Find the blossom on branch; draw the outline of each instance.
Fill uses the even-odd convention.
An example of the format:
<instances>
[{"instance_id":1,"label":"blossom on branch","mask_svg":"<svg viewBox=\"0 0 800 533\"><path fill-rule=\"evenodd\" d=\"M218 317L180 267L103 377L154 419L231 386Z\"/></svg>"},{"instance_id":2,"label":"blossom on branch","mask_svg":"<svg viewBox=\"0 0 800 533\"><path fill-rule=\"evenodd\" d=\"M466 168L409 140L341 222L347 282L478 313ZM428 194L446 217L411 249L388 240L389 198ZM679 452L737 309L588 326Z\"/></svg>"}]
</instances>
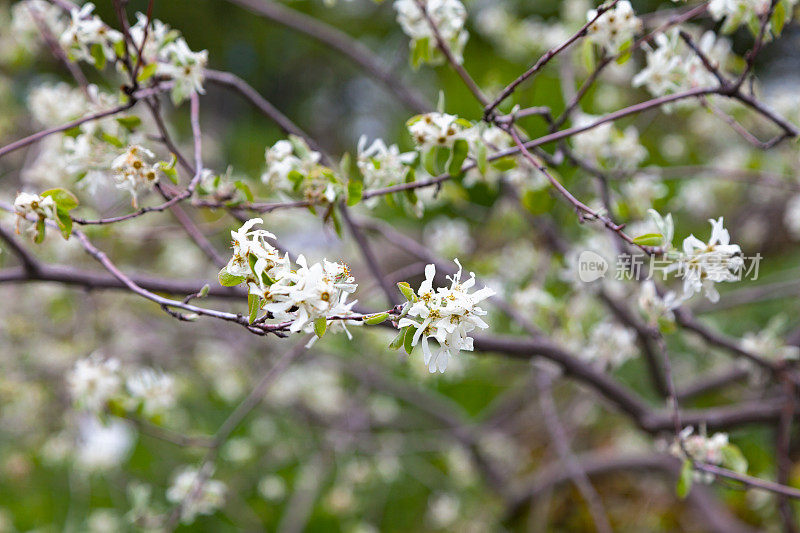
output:
<instances>
[{"instance_id":1,"label":"blossom on branch","mask_svg":"<svg viewBox=\"0 0 800 533\"><path fill-rule=\"evenodd\" d=\"M404 32L411 39L410 46L412 53L412 62L416 66L424 62L435 64L441 63L444 59L438 48L437 40L430 23L426 18L419 6L417 0L395 0L394 7L397 13L397 20ZM456 61L461 63L464 46L468 38L468 33L464 28L467 16L466 10L460 0L421 0L424 6L428 16L437 29L442 39L449 47Z\"/></svg>"},{"instance_id":2,"label":"blossom on branch","mask_svg":"<svg viewBox=\"0 0 800 533\"><path fill-rule=\"evenodd\" d=\"M414 300L406 303L403 310L404 316L398 323L399 328L409 328L404 335L412 335L411 346L416 346L421 340L425 363L431 373L445 371L450 357L458 355L461 350L473 351L473 339L467 334L477 328L484 329L490 327L481 317L488 313L477 304L496 293L491 288L482 288L472 293L468 292L476 283L474 272L470 274L470 278L461 283L462 266L455 260L459 268L455 275L447 278L451 281L450 287L432 288L436 271L435 264L426 265L425 279L414 295ZM428 344L431 337L439 343L439 350L434 354Z\"/></svg>"},{"instance_id":3,"label":"blossom on branch","mask_svg":"<svg viewBox=\"0 0 800 533\"><path fill-rule=\"evenodd\" d=\"M642 30L642 22L637 18L629 1L624 0L617 3L615 7L611 8L590 25L588 29L588 37L591 41L600 46L610 54L618 53L626 45L630 45L635 34ZM587 11L587 22L597 18L597 10Z\"/></svg>"}]
</instances>

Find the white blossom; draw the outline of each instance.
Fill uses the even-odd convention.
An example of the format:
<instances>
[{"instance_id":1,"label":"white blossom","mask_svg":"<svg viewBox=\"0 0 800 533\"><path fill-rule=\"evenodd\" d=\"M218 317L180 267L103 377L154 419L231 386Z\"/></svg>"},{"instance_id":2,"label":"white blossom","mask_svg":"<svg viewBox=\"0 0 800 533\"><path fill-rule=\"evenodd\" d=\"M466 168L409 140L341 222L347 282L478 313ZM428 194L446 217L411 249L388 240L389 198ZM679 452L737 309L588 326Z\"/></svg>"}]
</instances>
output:
<instances>
[{"instance_id":1,"label":"white blossom","mask_svg":"<svg viewBox=\"0 0 800 533\"><path fill-rule=\"evenodd\" d=\"M592 162L606 167L618 169L634 169L646 159L647 151L639 142L638 130L633 126L629 126L623 131L618 130L612 123L607 122L573 137L573 143L576 154L583 158L587 158ZM593 123L598 117L582 114L575 119L575 127L582 127Z\"/></svg>"},{"instance_id":2,"label":"white blossom","mask_svg":"<svg viewBox=\"0 0 800 533\"><path fill-rule=\"evenodd\" d=\"M427 265L425 271L425 279L416 293L417 300L406 304L404 311L408 316L401 319L398 324L401 328L410 327L414 330L412 346L416 346L421 340L425 363L431 373L445 371L450 357L458 355L461 350L473 351L473 339L467 334L476 328L485 329L490 326L480 317L488 313L476 304L495 294L493 290L485 287L472 293L467 292L475 285L475 274L470 272L470 278L461 283L462 266L456 259L459 269L455 275L447 278L452 282L450 287L433 288L435 265L431 264ZM435 339L440 345L437 353L433 355L428 342L429 338Z\"/></svg>"},{"instance_id":3,"label":"white blossom","mask_svg":"<svg viewBox=\"0 0 800 533\"><path fill-rule=\"evenodd\" d=\"M126 379L126 388L132 399L141 404L143 412L146 416L151 416L165 412L175 404L176 399L175 382L171 375L149 368L143 368Z\"/></svg>"},{"instance_id":4,"label":"white blossom","mask_svg":"<svg viewBox=\"0 0 800 533\"><path fill-rule=\"evenodd\" d=\"M635 332L624 326L610 322L600 322L591 331L586 349L582 351L582 356L587 360L600 367L613 369L618 367L636 355L637 351Z\"/></svg>"},{"instance_id":5,"label":"white blossom","mask_svg":"<svg viewBox=\"0 0 800 533\"><path fill-rule=\"evenodd\" d=\"M96 417L84 416L79 419L79 435L76 453L76 461L81 468L92 471L99 471L108 470L118 466L128 458L134 441L134 434L128 423L118 420L110 420L105 426Z\"/></svg>"},{"instance_id":6,"label":"white blossom","mask_svg":"<svg viewBox=\"0 0 800 533\"><path fill-rule=\"evenodd\" d=\"M729 446L728 433L715 433L709 438L704 431L700 434L693 434L693 427L687 427L680 433L675 442L671 444L669 450L672 455L681 459L687 459L687 455L693 460L702 463L718 466L724 463L723 449ZM715 476L709 472L696 471L694 477L698 482L711 483Z\"/></svg>"},{"instance_id":7,"label":"white blossom","mask_svg":"<svg viewBox=\"0 0 800 533\"><path fill-rule=\"evenodd\" d=\"M74 60L81 60L91 63L96 63L91 49L95 45L99 46L107 60L112 60L116 57L115 44L123 40L123 35L118 31L111 29L98 17L92 14L95 7L93 3L89 2L81 6L73 8L70 13L71 21L69 26L61 35L59 39L61 46L69 52Z\"/></svg>"},{"instance_id":8,"label":"white blossom","mask_svg":"<svg viewBox=\"0 0 800 533\"><path fill-rule=\"evenodd\" d=\"M36 194L22 192L17 195L14 204L15 211L20 218L25 218L29 215L33 215L41 219L48 219L55 220L56 205L52 197L48 196L44 197Z\"/></svg>"},{"instance_id":9,"label":"white blossom","mask_svg":"<svg viewBox=\"0 0 800 533\"><path fill-rule=\"evenodd\" d=\"M468 33L464 28L467 16L466 10L460 0L423 0L427 14L437 29L441 37L449 46L456 60L460 63L462 59L463 50L468 38ZM397 20L406 35L410 37L412 50L417 46L427 46L427 56L435 59L438 55L437 41L430 24L417 4L416 0L395 0L394 7L397 13Z\"/></svg>"},{"instance_id":10,"label":"white blossom","mask_svg":"<svg viewBox=\"0 0 800 533\"><path fill-rule=\"evenodd\" d=\"M171 78L175 84L171 92L171 97L174 103L178 104L194 93L205 94L203 86L204 78L204 71L208 61L208 54L207 50L196 52L191 51L183 38L179 38L164 47L161 52L164 60L158 62L156 72Z\"/></svg>"},{"instance_id":11,"label":"white blossom","mask_svg":"<svg viewBox=\"0 0 800 533\"><path fill-rule=\"evenodd\" d=\"M618 2L615 6L604 13L588 27L588 38L593 42L604 48L610 54L618 52L623 44L632 40L635 34L641 30L642 24L635 14L630 2L625 0ZM592 9L587 12L587 22L593 20L597 15L597 10Z\"/></svg>"},{"instance_id":12,"label":"white blossom","mask_svg":"<svg viewBox=\"0 0 800 533\"><path fill-rule=\"evenodd\" d=\"M674 315L673 311L683 303L683 299L678 296L674 291L666 291L663 295L659 295L655 283L651 280L646 280L641 284L638 302L640 309L650 323L657 323L659 320L664 319L670 322L674 321Z\"/></svg>"},{"instance_id":13,"label":"white blossom","mask_svg":"<svg viewBox=\"0 0 800 533\"><path fill-rule=\"evenodd\" d=\"M113 358L105 358L98 354L93 354L87 358L78 360L67 377L67 382L71 398L78 407L95 412L101 411L105 406L107 402L119 394L122 382L120 375L120 362Z\"/></svg>"},{"instance_id":14,"label":"white blossom","mask_svg":"<svg viewBox=\"0 0 800 533\"><path fill-rule=\"evenodd\" d=\"M112 162L111 167L114 172L114 176L117 187L131 193L133 206L136 206L139 192L152 188L158 181L158 170L156 166L149 162L154 156L153 152L139 145L131 145L125 152L121 154Z\"/></svg>"},{"instance_id":15,"label":"white blossom","mask_svg":"<svg viewBox=\"0 0 800 533\"><path fill-rule=\"evenodd\" d=\"M172 483L166 493L167 500L171 503L181 505L181 520L185 525L193 522L197 515L210 515L214 513L224 505L227 488L225 484L218 480L210 479L205 476L200 476L195 468L184 468L174 475Z\"/></svg>"},{"instance_id":16,"label":"white blossom","mask_svg":"<svg viewBox=\"0 0 800 533\"><path fill-rule=\"evenodd\" d=\"M362 135L358 141L357 152L357 165L363 176L365 188L372 188L386 186L403 181L410 165L415 161L417 154L413 152L400 153L399 147L395 144L387 146L382 139L375 139L367 148L367 137Z\"/></svg>"},{"instance_id":17,"label":"white blossom","mask_svg":"<svg viewBox=\"0 0 800 533\"><path fill-rule=\"evenodd\" d=\"M719 295L714 284L721 282L738 281L743 266L740 245L730 244L730 235L723 225L723 217L717 220L709 219L712 226L712 233L708 243L704 242L692 235L683 240L683 255L681 259L676 265L676 269L683 275L684 283L684 296L688 297L702 290L707 298L712 302L718 302Z\"/></svg>"},{"instance_id":18,"label":"white blossom","mask_svg":"<svg viewBox=\"0 0 800 533\"><path fill-rule=\"evenodd\" d=\"M423 233L424 239L424 243L435 255L444 257L462 255L471 252L475 246L475 242L470 234L469 225L464 220L442 217L434 220L426 226Z\"/></svg>"},{"instance_id":19,"label":"white blossom","mask_svg":"<svg viewBox=\"0 0 800 533\"><path fill-rule=\"evenodd\" d=\"M454 115L436 112L432 112L414 117L408 122L408 130L418 147L423 151L435 147L452 147L456 140L465 139L465 133L472 125L468 122Z\"/></svg>"},{"instance_id":20,"label":"white blossom","mask_svg":"<svg viewBox=\"0 0 800 533\"><path fill-rule=\"evenodd\" d=\"M646 49L647 57L647 66L632 79L633 87L645 86L652 95L657 97L703 87L714 87L719 83L715 76L706 67L698 55L685 44L680 37L679 28L673 28L667 32L656 35L654 39L656 47ZM712 65L718 69L724 68L730 54L730 42L725 39L718 39L714 33L710 31L703 34L697 45ZM676 102L676 105L691 105L691 99Z\"/></svg>"}]
</instances>

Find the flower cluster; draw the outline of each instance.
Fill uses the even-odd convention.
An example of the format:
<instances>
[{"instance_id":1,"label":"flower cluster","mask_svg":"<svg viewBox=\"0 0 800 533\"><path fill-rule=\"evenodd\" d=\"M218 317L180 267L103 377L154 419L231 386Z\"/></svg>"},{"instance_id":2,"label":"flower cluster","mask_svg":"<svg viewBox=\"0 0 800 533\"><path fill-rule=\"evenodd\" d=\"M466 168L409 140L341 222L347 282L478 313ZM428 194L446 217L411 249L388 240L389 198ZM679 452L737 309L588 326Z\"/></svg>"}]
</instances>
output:
<instances>
[{"instance_id":1,"label":"flower cluster","mask_svg":"<svg viewBox=\"0 0 800 533\"><path fill-rule=\"evenodd\" d=\"M191 468L184 468L175 474L166 495L168 501L181 506L181 520L185 525L193 522L197 515L211 515L224 505L227 488L225 484L219 480L209 479L199 473L197 469Z\"/></svg>"},{"instance_id":2,"label":"flower cluster","mask_svg":"<svg viewBox=\"0 0 800 533\"><path fill-rule=\"evenodd\" d=\"M612 123L605 123L586 132L576 135L573 139L573 143L576 154L606 168L631 170L635 168L647 158L647 151L639 142L638 130L633 126L629 126L623 131L618 130ZM580 115L575 122L575 126L580 127L594 122L598 118L588 115Z\"/></svg>"},{"instance_id":3,"label":"flower cluster","mask_svg":"<svg viewBox=\"0 0 800 533\"><path fill-rule=\"evenodd\" d=\"M265 150L266 169L261 176L262 181L274 190L280 191L290 197L299 197L312 202L334 202L341 192L341 182L330 168L320 164L321 154L311 149L304 139L290 134L288 140L281 140Z\"/></svg>"},{"instance_id":4,"label":"flower cluster","mask_svg":"<svg viewBox=\"0 0 800 533\"><path fill-rule=\"evenodd\" d=\"M56 206L54 199L49 196L44 197L36 194L21 192L16 198L14 204L15 210L18 216L18 220L26 218L30 215L33 215L41 220L48 219L55 220Z\"/></svg>"},{"instance_id":5,"label":"flower cluster","mask_svg":"<svg viewBox=\"0 0 800 533\"><path fill-rule=\"evenodd\" d=\"M325 260L309 265L307 259L301 255L296 260L297 268L293 269L288 254L281 255L266 239L274 239L274 235L263 229L251 229L254 225L263 223L262 218L247 220L239 230L231 232L233 240L233 255L227 266L220 273L220 283L229 286L246 283L248 287L251 322L255 322L264 312L266 317L290 322L289 331L294 332L304 331L309 332L315 331L320 337L329 325L331 331L343 330L349 335L345 325L358 323L341 317L349 316L355 301L347 303L347 297L358 288L346 265Z\"/></svg>"},{"instance_id":6,"label":"flower cluster","mask_svg":"<svg viewBox=\"0 0 800 533\"><path fill-rule=\"evenodd\" d=\"M416 160L417 154L413 152L400 153L399 147L395 144L387 146L382 139L376 139L367 147L367 136L360 136L357 147L357 165L364 179L364 187L370 188L386 186L403 181L410 165Z\"/></svg>"},{"instance_id":7,"label":"flower cluster","mask_svg":"<svg viewBox=\"0 0 800 533\"><path fill-rule=\"evenodd\" d=\"M771 0L710 0L707 10L716 21L725 20L721 29L722 33L731 33L743 24L747 24L756 29L760 26L760 18L769 12L772 4ZM789 17L798 0L782 0L786 4L783 8ZM780 34L779 28L773 26L774 20L767 22L767 29ZM781 20L780 25L785 21Z\"/></svg>"},{"instance_id":8,"label":"flower cluster","mask_svg":"<svg viewBox=\"0 0 800 533\"><path fill-rule=\"evenodd\" d=\"M474 272L470 274L470 278L461 283L462 266L456 259L459 269L455 275L448 278L451 283L450 287L432 288L436 271L435 264L426 265L425 279L410 301L404 305L403 315L398 324L400 328L407 328L404 335L413 335L410 345L415 347L421 340L424 356L424 361L431 373L445 371L450 357L458 355L461 350L471 351L473 347L473 339L467 334L477 328L484 329L490 327L481 317L488 313L477 304L496 293L492 289L484 287L472 293L468 292L476 283ZM434 356L428 342L429 338L435 339L440 345L439 350Z\"/></svg>"},{"instance_id":9,"label":"flower cluster","mask_svg":"<svg viewBox=\"0 0 800 533\"><path fill-rule=\"evenodd\" d=\"M724 433L716 433L709 437L704 432L694 435L692 427L687 427L677 436L676 441L670 445L669 451L672 455L681 459L689 459L702 463L718 466L725 465L737 471L746 471L746 462L737 448L729 443L728 435ZM711 483L715 476L709 472L695 471L694 476L695 480L705 483Z\"/></svg>"},{"instance_id":10,"label":"flower cluster","mask_svg":"<svg viewBox=\"0 0 800 533\"><path fill-rule=\"evenodd\" d=\"M588 346L581 352L584 358L601 368L615 369L637 354L636 333L628 328L612 322L601 322L594 327L589 336Z\"/></svg>"},{"instance_id":11,"label":"flower cluster","mask_svg":"<svg viewBox=\"0 0 800 533\"><path fill-rule=\"evenodd\" d=\"M112 162L111 167L114 173L114 178L118 188L129 191L132 196L132 205L136 207L139 192L151 189L158 181L158 165L150 162L155 156L153 152L139 145L131 145L125 152L121 154Z\"/></svg>"},{"instance_id":12,"label":"flower cluster","mask_svg":"<svg viewBox=\"0 0 800 533\"><path fill-rule=\"evenodd\" d=\"M629 1L624 0L619 2L615 6L604 13L588 27L588 37L591 41L605 49L608 53L613 54L621 50L624 45L629 44L635 34L641 30L642 22L637 18ZM592 9L587 12L587 21L593 20L597 15L597 10Z\"/></svg>"},{"instance_id":13,"label":"flower cluster","mask_svg":"<svg viewBox=\"0 0 800 533\"><path fill-rule=\"evenodd\" d=\"M652 95L657 97L680 92L700 87L712 87L718 84L716 77L711 73L700 58L681 40L678 27L667 32L656 35L654 39L656 46L647 50L647 66L633 78L633 87L645 86ZM725 39L718 39L714 33L710 31L704 33L697 44L712 66L719 69L726 65L730 52L730 42Z\"/></svg>"},{"instance_id":14,"label":"flower cluster","mask_svg":"<svg viewBox=\"0 0 800 533\"><path fill-rule=\"evenodd\" d=\"M394 7L397 13L397 20L404 32L411 40L412 60L416 66L422 62L435 64L444 60L438 49L436 38L430 23L415 0L395 0ZM449 46L456 60L461 63L464 46L468 38L468 33L464 28L467 16L466 10L460 0L423 0L427 15L435 26L440 36Z\"/></svg>"},{"instance_id":15,"label":"flower cluster","mask_svg":"<svg viewBox=\"0 0 800 533\"><path fill-rule=\"evenodd\" d=\"M692 235L683 240L683 256L675 265L674 270L678 270L683 276L684 282L684 296L688 298L700 291L712 302L718 302L719 295L714 283L737 281L743 267L743 262L740 245L730 244L730 235L723 225L723 217L717 220L709 219L712 226L711 236L707 244Z\"/></svg>"},{"instance_id":16,"label":"flower cluster","mask_svg":"<svg viewBox=\"0 0 800 533\"><path fill-rule=\"evenodd\" d=\"M650 324L666 325L674 322L674 310L678 308L683 302L683 298L677 296L675 292L669 291L662 295L659 295L655 284L652 280L646 280L641 286L638 302L641 311Z\"/></svg>"},{"instance_id":17,"label":"flower cluster","mask_svg":"<svg viewBox=\"0 0 800 533\"><path fill-rule=\"evenodd\" d=\"M123 35L118 31L111 29L98 17L92 14L95 7L93 3L87 3L82 6L74 8L70 13L71 20L69 25L59 38L59 43L68 53L69 58L74 61L84 61L95 64L98 68L102 68L101 62L115 60L117 45L123 41Z\"/></svg>"},{"instance_id":18,"label":"flower cluster","mask_svg":"<svg viewBox=\"0 0 800 533\"><path fill-rule=\"evenodd\" d=\"M98 354L94 354L86 358L78 360L67 377L68 390L76 408L83 411L99 414L112 403L130 411L140 410L145 417L154 417L165 413L176 404L176 389L174 379L169 375L151 368L124 371L120 362L113 358L105 358Z\"/></svg>"},{"instance_id":19,"label":"flower cluster","mask_svg":"<svg viewBox=\"0 0 800 533\"><path fill-rule=\"evenodd\" d=\"M414 116L407 123L408 131L419 148L424 151L431 148L440 147L452 148L456 141L465 138L465 132L472 127L471 123L454 115L437 112Z\"/></svg>"}]
</instances>

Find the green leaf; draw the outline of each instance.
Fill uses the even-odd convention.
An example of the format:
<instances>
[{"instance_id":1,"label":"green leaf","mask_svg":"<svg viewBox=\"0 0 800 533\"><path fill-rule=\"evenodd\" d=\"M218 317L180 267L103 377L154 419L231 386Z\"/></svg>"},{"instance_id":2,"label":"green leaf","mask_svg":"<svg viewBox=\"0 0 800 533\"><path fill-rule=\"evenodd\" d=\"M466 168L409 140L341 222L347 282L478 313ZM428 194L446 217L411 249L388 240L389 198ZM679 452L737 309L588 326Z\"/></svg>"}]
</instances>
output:
<instances>
[{"instance_id":1,"label":"green leaf","mask_svg":"<svg viewBox=\"0 0 800 533\"><path fill-rule=\"evenodd\" d=\"M683 463L681 469L680 474L676 488L676 494L680 499L684 499L689 493L691 489L693 480L693 468L690 460L686 459Z\"/></svg>"},{"instance_id":2,"label":"green leaf","mask_svg":"<svg viewBox=\"0 0 800 533\"><path fill-rule=\"evenodd\" d=\"M634 40L630 39L622 44L619 50L619 55L616 60L616 64L622 65L626 63L630 59L632 55L632 47L633 41Z\"/></svg>"},{"instance_id":3,"label":"green leaf","mask_svg":"<svg viewBox=\"0 0 800 533\"><path fill-rule=\"evenodd\" d=\"M522 205L533 215L540 215L548 212L552 209L553 203L553 198L547 189L532 190L530 189L524 192L521 198Z\"/></svg>"},{"instance_id":4,"label":"green leaf","mask_svg":"<svg viewBox=\"0 0 800 533\"><path fill-rule=\"evenodd\" d=\"M424 63L430 61L430 40L427 36L423 38L414 40L410 43L411 49L411 56L410 58L412 67L416 70Z\"/></svg>"},{"instance_id":5,"label":"green leaf","mask_svg":"<svg viewBox=\"0 0 800 533\"><path fill-rule=\"evenodd\" d=\"M138 116L132 115L127 116L119 117L115 118L117 122L128 130L133 131L141 125L142 121Z\"/></svg>"},{"instance_id":6,"label":"green leaf","mask_svg":"<svg viewBox=\"0 0 800 533\"><path fill-rule=\"evenodd\" d=\"M109 134L105 132L100 132L100 138L104 141L110 144L115 147L120 148L124 148L125 144L117 137Z\"/></svg>"},{"instance_id":7,"label":"green leaf","mask_svg":"<svg viewBox=\"0 0 800 533\"><path fill-rule=\"evenodd\" d=\"M491 162L491 166L501 172L504 172L511 169L516 168L517 164L516 160L512 157L503 157L498 159Z\"/></svg>"},{"instance_id":8,"label":"green leaf","mask_svg":"<svg viewBox=\"0 0 800 533\"><path fill-rule=\"evenodd\" d=\"M738 473L746 474L748 467L748 462L738 447L732 444L729 444L721 448L722 458L723 458L722 465Z\"/></svg>"},{"instance_id":9,"label":"green leaf","mask_svg":"<svg viewBox=\"0 0 800 533\"><path fill-rule=\"evenodd\" d=\"M424 169L432 176L439 175L436 167L437 156L438 150L436 147L433 147L428 150L422 154L422 164Z\"/></svg>"},{"instance_id":10,"label":"green leaf","mask_svg":"<svg viewBox=\"0 0 800 533\"><path fill-rule=\"evenodd\" d=\"M65 211L71 210L75 208L80 204L76 196L68 190L61 188L54 188L43 192L40 196L47 197L47 196L52 197L57 206Z\"/></svg>"},{"instance_id":11,"label":"green leaf","mask_svg":"<svg viewBox=\"0 0 800 533\"><path fill-rule=\"evenodd\" d=\"M244 181L240 180L236 180L233 184L235 188L241 192L244 196L248 202L253 202L254 196L251 191L249 187Z\"/></svg>"},{"instance_id":12,"label":"green leaf","mask_svg":"<svg viewBox=\"0 0 800 533\"><path fill-rule=\"evenodd\" d=\"M197 292L199 298L205 298L208 294L210 289L210 285L209 284L205 284L198 293Z\"/></svg>"},{"instance_id":13,"label":"green leaf","mask_svg":"<svg viewBox=\"0 0 800 533\"><path fill-rule=\"evenodd\" d=\"M342 227L340 219L336 208L332 208L330 212L330 218L337 236L342 240L343 234Z\"/></svg>"},{"instance_id":14,"label":"green leaf","mask_svg":"<svg viewBox=\"0 0 800 533\"><path fill-rule=\"evenodd\" d=\"M249 323L254 323L258 316L258 312L260 309L260 298L256 295L252 294L248 294Z\"/></svg>"},{"instance_id":15,"label":"green leaf","mask_svg":"<svg viewBox=\"0 0 800 533\"><path fill-rule=\"evenodd\" d=\"M448 173L453 177L457 177L461 175L462 171L462 166L468 154L469 147L467 141L463 139L457 139L453 146L448 164Z\"/></svg>"},{"instance_id":16,"label":"green leaf","mask_svg":"<svg viewBox=\"0 0 800 533\"><path fill-rule=\"evenodd\" d=\"M590 39L584 39L581 52L582 59L584 67L586 71L591 73L595 70L596 66L596 57L594 45Z\"/></svg>"},{"instance_id":17,"label":"green leaf","mask_svg":"<svg viewBox=\"0 0 800 533\"><path fill-rule=\"evenodd\" d=\"M403 341L403 346L407 354L411 354L413 350L413 346L412 346L414 334L414 330L411 326L407 326L403 329L406 329Z\"/></svg>"},{"instance_id":18,"label":"green leaf","mask_svg":"<svg viewBox=\"0 0 800 533\"><path fill-rule=\"evenodd\" d=\"M145 65L140 71L137 77L137 81L140 83L144 82L150 78L155 74L157 68L157 64L155 63L150 63Z\"/></svg>"},{"instance_id":19,"label":"green leaf","mask_svg":"<svg viewBox=\"0 0 800 533\"><path fill-rule=\"evenodd\" d=\"M362 200L363 196L363 181L351 179L348 183L347 196L347 205L352 206L356 205Z\"/></svg>"},{"instance_id":20,"label":"green leaf","mask_svg":"<svg viewBox=\"0 0 800 533\"><path fill-rule=\"evenodd\" d=\"M321 338L325 334L327 326L327 321L324 317L322 318L318 318L314 320L314 331L317 336Z\"/></svg>"},{"instance_id":21,"label":"green leaf","mask_svg":"<svg viewBox=\"0 0 800 533\"><path fill-rule=\"evenodd\" d=\"M787 12L784 0L780 0L776 5L772 15L771 20L772 30L776 37L780 35L787 19Z\"/></svg>"},{"instance_id":22,"label":"green leaf","mask_svg":"<svg viewBox=\"0 0 800 533\"><path fill-rule=\"evenodd\" d=\"M403 342L405 334L405 327L396 335L389 345L389 349L395 350L399 349L403 346Z\"/></svg>"},{"instance_id":23,"label":"green leaf","mask_svg":"<svg viewBox=\"0 0 800 533\"><path fill-rule=\"evenodd\" d=\"M482 175L485 175L488 167L488 163L487 159L488 155L488 149L484 143L480 143L478 147L477 160L477 165L478 169Z\"/></svg>"},{"instance_id":24,"label":"green leaf","mask_svg":"<svg viewBox=\"0 0 800 533\"><path fill-rule=\"evenodd\" d=\"M633 239L633 243L638 245L645 246L659 246L663 243L664 239L663 235L659 233L649 233L638 236Z\"/></svg>"},{"instance_id":25,"label":"green leaf","mask_svg":"<svg viewBox=\"0 0 800 533\"><path fill-rule=\"evenodd\" d=\"M94 60L95 67L100 71L104 70L106 63L106 58L102 46L98 43L94 43L91 47L90 51L91 55Z\"/></svg>"},{"instance_id":26,"label":"green leaf","mask_svg":"<svg viewBox=\"0 0 800 533\"><path fill-rule=\"evenodd\" d=\"M64 239L68 240L71 234L72 229L73 225L73 221L68 212L59 207L56 212L56 217L59 228Z\"/></svg>"},{"instance_id":27,"label":"green leaf","mask_svg":"<svg viewBox=\"0 0 800 533\"><path fill-rule=\"evenodd\" d=\"M117 57L122 58L125 54L125 41L123 40L119 40L114 44L113 48L115 53Z\"/></svg>"},{"instance_id":28,"label":"green leaf","mask_svg":"<svg viewBox=\"0 0 800 533\"><path fill-rule=\"evenodd\" d=\"M39 244L44 241L46 227L44 219L40 218L36 224L36 234L33 241L37 244Z\"/></svg>"},{"instance_id":29,"label":"green leaf","mask_svg":"<svg viewBox=\"0 0 800 533\"><path fill-rule=\"evenodd\" d=\"M389 312L380 313L374 314L364 318L364 323L371 325L376 325L381 323L385 321L389 316Z\"/></svg>"},{"instance_id":30,"label":"green leaf","mask_svg":"<svg viewBox=\"0 0 800 533\"><path fill-rule=\"evenodd\" d=\"M409 283L405 282L397 282L397 286L400 291L407 300L413 302L417 300L417 297L414 292Z\"/></svg>"},{"instance_id":31,"label":"green leaf","mask_svg":"<svg viewBox=\"0 0 800 533\"><path fill-rule=\"evenodd\" d=\"M226 268L224 268L219 271L218 278L219 282L222 286L229 287L237 286L246 280L246 278L241 276L236 276L231 274L227 272Z\"/></svg>"}]
</instances>

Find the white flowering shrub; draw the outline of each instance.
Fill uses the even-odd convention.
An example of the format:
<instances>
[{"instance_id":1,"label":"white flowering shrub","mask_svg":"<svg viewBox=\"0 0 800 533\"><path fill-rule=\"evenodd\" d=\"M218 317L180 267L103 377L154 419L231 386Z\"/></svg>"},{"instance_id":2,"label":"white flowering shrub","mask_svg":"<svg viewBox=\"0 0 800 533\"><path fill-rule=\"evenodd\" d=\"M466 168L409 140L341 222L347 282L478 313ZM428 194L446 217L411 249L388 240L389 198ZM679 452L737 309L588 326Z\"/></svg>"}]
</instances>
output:
<instances>
[{"instance_id":1,"label":"white flowering shrub","mask_svg":"<svg viewBox=\"0 0 800 533\"><path fill-rule=\"evenodd\" d=\"M794 0L474 2L455 0L341 0L168 2L0 0L0 479L0 531L257 531L524 531L532 525L552 531L647 531L657 527L736 531L796 530L800 497L797 428L800 346L795 262L800 231L800 109Z\"/></svg>"}]
</instances>

